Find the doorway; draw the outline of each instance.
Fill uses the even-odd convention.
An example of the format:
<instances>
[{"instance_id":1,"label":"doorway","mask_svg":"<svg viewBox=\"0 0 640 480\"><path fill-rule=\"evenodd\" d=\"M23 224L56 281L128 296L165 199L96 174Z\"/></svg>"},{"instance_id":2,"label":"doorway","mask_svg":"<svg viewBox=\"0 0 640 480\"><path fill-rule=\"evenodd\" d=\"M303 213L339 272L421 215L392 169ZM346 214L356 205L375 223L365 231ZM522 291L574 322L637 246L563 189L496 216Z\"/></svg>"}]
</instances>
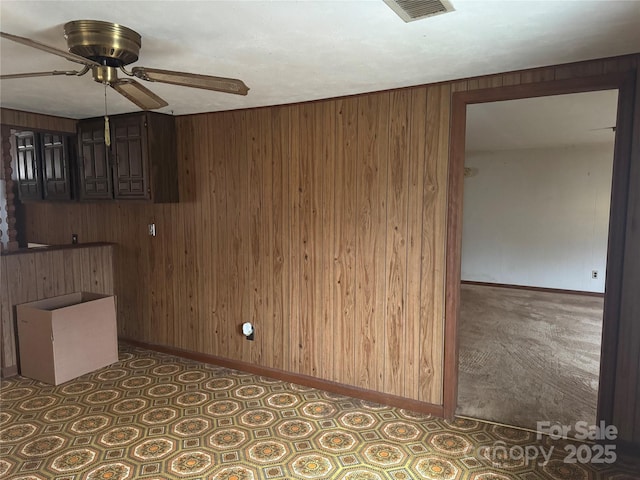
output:
<instances>
[{"instance_id":1,"label":"doorway","mask_svg":"<svg viewBox=\"0 0 640 480\"><path fill-rule=\"evenodd\" d=\"M466 123L459 342L459 381L457 414L532 429L542 420L569 426L581 420L595 425L599 374L611 187L618 90L605 90L468 105Z\"/></svg>"},{"instance_id":2,"label":"doorway","mask_svg":"<svg viewBox=\"0 0 640 480\"><path fill-rule=\"evenodd\" d=\"M627 227L627 207L629 196L629 175L631 163L634 93L635 81L633 74L609 74L601 76L552 81L542 83L457 92L452 95L452 106L447 218L447 251L445 281L444 394L444 415L451 418L455 415L457 404L458 378L458 319L460 300L462 225L462 210L466 114L467 106L471 104L563 94L614 89L618 89L618 103L613 170L610 225L607 258L603 326L598 397L597 420L611 424L613 419L614 393L616 382L616 367L621 313L620 300L623 290L623 261L625 257L625 235Z\"/></svg>"}]
</instances>

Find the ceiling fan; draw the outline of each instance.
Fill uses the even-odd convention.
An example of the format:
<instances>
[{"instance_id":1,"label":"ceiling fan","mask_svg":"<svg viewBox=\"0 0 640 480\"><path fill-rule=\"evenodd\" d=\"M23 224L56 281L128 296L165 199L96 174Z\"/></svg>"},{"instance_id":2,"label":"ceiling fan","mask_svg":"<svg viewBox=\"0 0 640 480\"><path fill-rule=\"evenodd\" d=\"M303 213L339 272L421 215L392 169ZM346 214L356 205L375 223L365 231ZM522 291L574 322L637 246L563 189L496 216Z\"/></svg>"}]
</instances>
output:
<instances>
[{"instance_id":1,"label":"ceiling fan","mask_svg":"<svg viewBox=\"0 0 640 480\"><path fill-rule=\"evenodd\" d=\"M81 76L91 71L95 81L109 86L145 111L168 106L167 102L138 82L134 78L146 81L165 83L241 95L247 95L249 88L240 80L236 79L142 67L136 66L129 71L124 67L137 61L141 43L141 36L130 28L114 23L92 20L76 20L64 24L64 35L67 41L68 52L33 40L0 31L0 37L65 58L70 61L83 65L82 70L55 71L0 75L0 79L10 79L58 75ZM125 74L125 78L118 78L119 71Z\"/></svg>"}]
</instances>

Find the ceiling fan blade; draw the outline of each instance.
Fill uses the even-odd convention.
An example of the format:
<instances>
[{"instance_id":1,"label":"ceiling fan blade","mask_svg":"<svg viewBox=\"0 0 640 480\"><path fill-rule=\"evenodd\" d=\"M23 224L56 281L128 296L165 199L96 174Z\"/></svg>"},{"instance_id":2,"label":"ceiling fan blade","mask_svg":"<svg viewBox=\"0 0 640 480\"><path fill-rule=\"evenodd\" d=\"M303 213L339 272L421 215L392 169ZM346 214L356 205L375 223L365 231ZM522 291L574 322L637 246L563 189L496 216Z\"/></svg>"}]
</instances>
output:
<instances>
[{"instance_id":1,"label":"ceiling fan blade","mask_svg":"<svg viewBox=\"0 0 640 480\"><path fill-rule=\"evenodd\" d=\"M240 95L247 95L249 88L240 80L236 79L212 76L195 74L142 67L134 67L132 70L133 75L140 79L155 82L159 82L183 86L210 90Z\"/></svg>"},{"instance_id":2,"label":"ceiling fan blade","mask_svg":"<svg viewBox=\"0 0 640 480\"><path fill-rule=\"evenodd\" d=\"M116 82L111 83L110 86L119 93L144 110L151 110L167 106L169 104L160 97L136 81L131 79L121 79Z\"/></svg>"},{"instance_id":3,"label":"ceiling fan blade","mask_svg":"<svg viewBox=\"0 0 640 480\"><path fill-rule=\"evenodd\" d=\"M72 71L60 71L38 72L25 73L11 74L6 74L0 75L0 80L9 79L28 78L32 77L53 76L63 75L72 76L79 76L83 73L79 71L70 70Z\"/></svg>"},{"instance_id":4,"label":"ceiling fan blade","mask_svg":"<svg viewBox=\"0 0 640 480\"><path fill-rule=\"evenodd\" d=\"M70 61L88 66L100 66L100 64L94 61L54 47L23 37L3 32L0 32L0 37L18 43L34 48L65 58Z\"/></svg>"}]
</instances>

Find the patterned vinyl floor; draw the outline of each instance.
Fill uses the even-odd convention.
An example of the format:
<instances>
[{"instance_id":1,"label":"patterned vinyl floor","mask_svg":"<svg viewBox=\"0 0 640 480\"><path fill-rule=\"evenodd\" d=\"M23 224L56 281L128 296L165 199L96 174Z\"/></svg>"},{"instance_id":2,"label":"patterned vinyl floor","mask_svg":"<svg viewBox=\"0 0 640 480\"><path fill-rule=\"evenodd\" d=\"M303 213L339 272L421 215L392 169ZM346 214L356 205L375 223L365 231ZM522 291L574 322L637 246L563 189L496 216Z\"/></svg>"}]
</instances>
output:
<instances>
[{"instance_id":1,"label":"patterned vinyl floor","mask_svg":"<svg viewBox=\"0 0 640 480\"><path fill-rule=\"evenodd\" d=\"M119 363L56 387L20 377L4 380L0 392L0 479L54 479L58 480L189 479L226 480L277 479L410 480L417 479L462 480L549 479L572 480L601 479L622 480L637 479L633 469L622 464L564 463L566 442L537 441L533 433L461 418L452 422L261 377L122 345ZM548 463L539 458L528 462L521 453L555 449ZM592 449L583 449L583 460Z\"/></svg>"}]
</instances>

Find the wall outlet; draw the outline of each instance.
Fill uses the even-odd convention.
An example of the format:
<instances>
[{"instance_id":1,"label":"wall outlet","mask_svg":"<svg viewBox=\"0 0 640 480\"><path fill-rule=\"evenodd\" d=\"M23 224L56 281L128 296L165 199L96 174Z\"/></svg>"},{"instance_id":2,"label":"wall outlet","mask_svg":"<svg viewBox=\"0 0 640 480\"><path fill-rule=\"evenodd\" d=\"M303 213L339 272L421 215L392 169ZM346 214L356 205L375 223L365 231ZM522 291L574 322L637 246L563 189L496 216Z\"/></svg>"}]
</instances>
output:
<instances>
[{"instance_id":1,"label":"wall outlet","mask_svg":"<svg viewBox=\"0 0 640 480\"><path fill-rule=\"evenodd\" d=\"M593 279L598 279L598 271L596 270L592 270L591 277Z\"/></svg>"},{"instance_id":2,"label":"wall outlet","mask_svg":"<svg viewBox=\"0 0 640 480\"><path fill-rule=\"evenodd\" d=\"M148 234L151 236L155 237L156 235L156 228L155 223L150 223L152 224L148 224Z\"/></svg>"},{"instance_id":3,"label":"wall outlet","mask_svg":"<svg viewBox=\"0 0 640 480\"><path fill-rule=\"evenodd\" d=\"M250 341L254 340L255 329L253 325L249 322L245 322L242 326L242 332L246 339Z\"/></svg>"}]
</instances>

